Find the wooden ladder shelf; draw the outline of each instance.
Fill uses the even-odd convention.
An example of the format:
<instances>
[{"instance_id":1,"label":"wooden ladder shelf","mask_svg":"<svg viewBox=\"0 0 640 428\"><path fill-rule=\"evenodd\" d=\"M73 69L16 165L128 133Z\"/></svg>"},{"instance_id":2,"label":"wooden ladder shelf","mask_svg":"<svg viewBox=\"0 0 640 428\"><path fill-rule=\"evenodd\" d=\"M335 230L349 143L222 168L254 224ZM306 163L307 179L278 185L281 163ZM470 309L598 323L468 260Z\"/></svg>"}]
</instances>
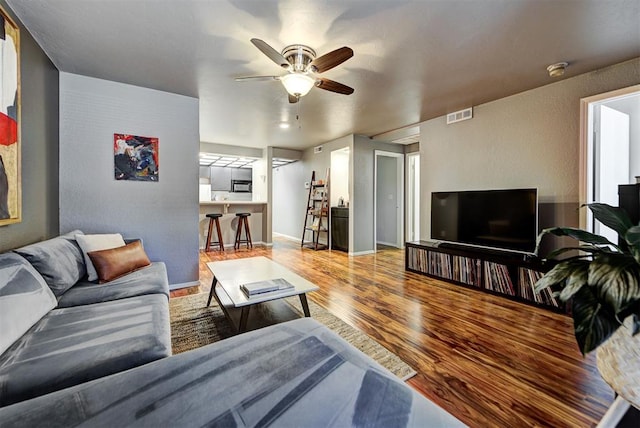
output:
<instances>
[{"instance_id":1,"label":"wooden ladder shelf","mask_svg":"<svg viewBox=\"0 0 640 428\"><path fill-rule=\"evenodd\" d=\"M325 180L316 180L316 175L315 171L312 172L311 181L310 183L303 230L302 234L301 247L307 247L316 250L328 248L329 240L329 227L328 223L329 207L329 169L327 169ZM326 243L320 242L320 234L326 234ZM312 237L311 241L305 241L308 232L311 232Z\"/></svg>"}]
</instances>

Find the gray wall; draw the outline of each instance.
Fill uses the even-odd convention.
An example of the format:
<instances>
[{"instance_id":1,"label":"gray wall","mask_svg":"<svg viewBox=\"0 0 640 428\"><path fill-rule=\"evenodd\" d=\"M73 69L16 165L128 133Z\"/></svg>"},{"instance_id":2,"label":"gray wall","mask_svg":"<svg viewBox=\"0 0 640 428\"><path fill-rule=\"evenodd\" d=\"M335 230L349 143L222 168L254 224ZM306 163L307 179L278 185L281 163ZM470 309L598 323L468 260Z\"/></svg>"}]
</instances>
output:
<instances>
[{"instance_id":1,"label":"gray wall","mask_svg":"<svg viewBox=\"0 0 640 428\"><path fill-rule=\"evenodd\" d=\"M446 126L445 116L424 122L420 125L421 183L421 239L430 238L430 195L432 191L537 187L539 191L540 213L540 227L555 225L578 226L579 176L579 149L580 99L586 97L637 84L640 73L640 58L618 65L553 83L549 85L475 107L473 119Z\"/></svg>"},{"instance_id":2,"label":"gray wall","mask_svg":"<svg viewBox=\"0 0 640 428\"><path fill-rule=\"evenodd\" d=\"M18 20L4 1L0 0L0 4L20 27L21 83L21 112L22 222L0 227L0 252L54 236L58 234L58 134L59 74L57 69Z\"/></svg>"},{"instance_id":3,"label":"gray wall","mask_svg":"<svg viewBox=\"0 0 640 428\"><path fill-rule=\"evenodd\" d=\"M126 236L142 238L150 259L164 261L167 265L170 285L198 282L198 186L199 116L197 99L68 73L60 73L60 232L66 232L77 228L87 233L119 232ZM115 181L114 176L113 144L114 132L159 138L159 182Z\"/></svg>"},{"instance_id":4,"label":"gray wall","mask_svg":"<svg viewBox=\"0 0 640 428\"><path fill-rule=\"evenodd\" d=\"M397 208L398 204L397 183L396 183L398 171L396 158L384 156L378 156L377 160L376 177L377 188L376 199L376 235L377 243L389 245L396 245L397 241Z\"/></svg>"}]
</instances>

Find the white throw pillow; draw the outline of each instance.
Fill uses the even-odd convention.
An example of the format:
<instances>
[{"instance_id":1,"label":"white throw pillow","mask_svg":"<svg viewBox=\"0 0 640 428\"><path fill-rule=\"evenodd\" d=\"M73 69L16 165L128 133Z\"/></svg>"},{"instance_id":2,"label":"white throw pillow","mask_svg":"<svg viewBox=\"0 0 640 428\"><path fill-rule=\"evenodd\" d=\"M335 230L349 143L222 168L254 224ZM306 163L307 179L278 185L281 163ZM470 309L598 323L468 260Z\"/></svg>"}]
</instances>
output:
<instances>
[{"instance_id":1,"label":"white throw pillow","mask_svg":"<svg viewBox=\"0 0 640 428\"><path fill-rule=\"evenodd\" d=\"M84 235L78 234L74 236L83 253L87 271L88 279L90 281L94 281L98 279L98 276L95 268L88 255L89 252L114 248L124 246L125 244L124 240L121 234L102 234Z\"/></svg>"}]
</instances>

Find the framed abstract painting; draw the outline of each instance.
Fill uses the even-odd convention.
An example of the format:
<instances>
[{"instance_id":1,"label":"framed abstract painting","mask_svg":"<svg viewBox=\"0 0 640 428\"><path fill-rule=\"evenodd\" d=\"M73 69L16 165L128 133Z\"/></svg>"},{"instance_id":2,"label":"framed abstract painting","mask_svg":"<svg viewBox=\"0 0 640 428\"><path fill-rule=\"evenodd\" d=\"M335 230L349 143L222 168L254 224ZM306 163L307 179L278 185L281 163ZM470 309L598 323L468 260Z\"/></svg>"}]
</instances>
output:
<instances>
[{"instance_id":1,"label":"framed abstract painting","mask_svg":"<svg viewBox=\"0 0 640 428\"><path fill-rule=\"evenodd\" d=\"M158 155L159 143L158 138L152 137L144 137L125 134L114 134L114 172L116 180L151 181L157 182L159 177L159 160Z\"/></svg>"},{"instance_id":2,"label":"framed abstract painting","mask_svg":"<svg viewBox=\"0 0 640 428\"><path fill-rule=\"evenodd\" d=\"M20 68L19 29L2 8L0 8L0 136L0 226L21 222L22 217L21 206L21 163L20 156L21 152L20 139Z\"/></svg>"}]
</instances>

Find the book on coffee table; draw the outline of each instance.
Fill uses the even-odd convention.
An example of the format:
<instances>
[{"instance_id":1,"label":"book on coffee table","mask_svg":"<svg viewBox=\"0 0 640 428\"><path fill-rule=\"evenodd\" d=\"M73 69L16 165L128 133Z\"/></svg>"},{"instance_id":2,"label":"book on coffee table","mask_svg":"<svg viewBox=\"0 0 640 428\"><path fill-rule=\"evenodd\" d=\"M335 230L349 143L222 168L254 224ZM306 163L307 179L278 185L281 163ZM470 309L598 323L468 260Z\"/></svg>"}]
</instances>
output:
<instances>
[{"instance_id":1,"label":"book on coffee table","mask_svg":"<svg viewBox=\"0 0 640 428\"><path fill-rule=\"evenodd\" d=\"M291 289L293 288L293 285L284 279L282 278L275 278L277 279L266 280L248 283L240 285L240 289L249 297L254 296L260 294Z\"/></svg>"}]
</instances>

